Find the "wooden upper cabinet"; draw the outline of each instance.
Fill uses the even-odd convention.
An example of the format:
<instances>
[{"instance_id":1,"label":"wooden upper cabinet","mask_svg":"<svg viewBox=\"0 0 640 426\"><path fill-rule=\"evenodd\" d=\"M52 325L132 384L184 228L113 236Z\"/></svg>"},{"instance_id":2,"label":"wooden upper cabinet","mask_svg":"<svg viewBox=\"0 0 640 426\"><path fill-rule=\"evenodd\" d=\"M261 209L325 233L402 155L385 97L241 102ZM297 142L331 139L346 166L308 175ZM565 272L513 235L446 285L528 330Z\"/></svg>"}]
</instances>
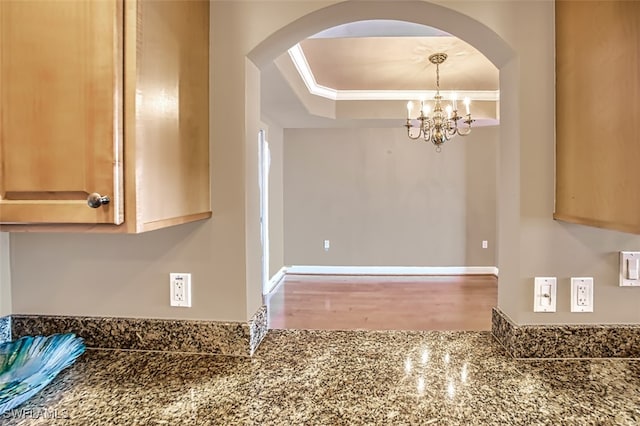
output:
<instances>
[{"instance_id":1,"label":"wooden upper cabinet","mask_svg":"<svg viewBox=\"0 0 640 426\"><path fill-rule=\"evenodd\" d=\"M123 62L122 41L123 25L121 4L107 1L54 2L50 1L26 2L2 2L0 9L0 151L0 221L5 222L122 223L124 219L122 207L122 78ZM88 195L95 192L110 198L110 203L100 208L90 208L87 203Z\"/></svg>"},{"instance_id":2,"label":"wooden upper cabinet","mask_svg":"<svg viewBox=\"0 0 640 426\"><path fill-rule=\"evenodd\" d=\"M640 177L638 165L640 158L640 1L574 1L556 0L556 205L554 217L559 220L640 234Z\"/></svg>"},{"instance_id":3,"label":"wooden upper cabinet","mask_svg":"<svg viewBox=\"0 0 640 426\"><path fill-rule=\"evenodd\" d=\"M136 113L128 130L135 130L135 134L126 133L126 141L136 139L135 152L126 152L136 158L138 223L142 231L210 216L209 129L209 1L178 0L173 1L138 1L136 22L130 22L130 26L136 25L135 72L130 72L126 78L135 81L136 93L127 93L130 102L135 103ZM128 51L133 54L134 46ZM126 143L127 148L135 148Z\"/></svg>"},{"instance_id":4,"label":"wooden upper cabinet","mask_svg":"<svg viewBox=\"0 0 640 426\"><path fill-rule=\"evenodd\" d=\"M62 1L0 1L0 222L3 230L25 230L113 232L142 232L210 217L209 130L209 1L72 0ZM88 205L87 198L95 193L108 197L109 203L93 208Z\"/></svg>"}]
</instances>

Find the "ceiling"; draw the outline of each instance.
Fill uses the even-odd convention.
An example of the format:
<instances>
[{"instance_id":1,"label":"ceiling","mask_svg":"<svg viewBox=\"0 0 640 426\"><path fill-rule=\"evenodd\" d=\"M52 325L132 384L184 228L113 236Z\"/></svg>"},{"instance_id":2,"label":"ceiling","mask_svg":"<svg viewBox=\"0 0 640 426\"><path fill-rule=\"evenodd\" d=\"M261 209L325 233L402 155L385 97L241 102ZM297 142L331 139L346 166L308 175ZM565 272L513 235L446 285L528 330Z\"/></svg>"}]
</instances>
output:
<instances>
[{"instance_id":1,"label":"ceiling","mask_svg":"<svg viewBox=\"0 0 640 426\"><path fill-rule=\"evenodd\" d=\"M407 100L432 99L436 85L436 66L428 61L428 55L439 52L447 53L447 59L440 67L440 86L445 101L453 94L460 100L467 96L472 99L471 113L484 124L497 124L497 103L499 99L499 76L497 68L474 47L462 40L434 28L404 22L379 20L357 22L331 28L302 41L280 57L269 67L262 72L262 109L265 116L284 127L371 126L383 127L395 126L406 117L406 104ZM368 116L362 111L375 111Z\"/></svg>"},{"instance_id":2,"label":"ceiling","mask_svg":"<svg viewBox=\"0 0 640 426\"><path fill-rule=\"evenodd\" d=\"M435 89L436 81L436 66L428 61L429 55L439 52L446 52L448 57L444 63L440 65L440 85L443 90L471 90L494 91L499 89L497 70L487 58L471 46L460 39L450 36L438 36L436 37L369 37L347 38L320 38L303 40L300 45L311 70L319 85L340 90L426 90Z\"/></svg>"}]
</instances>

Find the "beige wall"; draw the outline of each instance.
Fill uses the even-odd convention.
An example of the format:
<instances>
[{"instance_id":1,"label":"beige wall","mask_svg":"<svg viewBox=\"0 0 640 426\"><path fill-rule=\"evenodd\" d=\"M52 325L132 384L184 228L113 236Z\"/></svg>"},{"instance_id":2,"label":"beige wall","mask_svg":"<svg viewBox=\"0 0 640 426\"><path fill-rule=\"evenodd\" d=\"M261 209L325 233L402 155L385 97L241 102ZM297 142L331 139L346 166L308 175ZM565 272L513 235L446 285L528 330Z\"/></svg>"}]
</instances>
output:
<instances>
[{"instance_id":1,"label":"beige wall","mask_svg":"<svg viewBox=\"0 0 640 426\"><path fill-rule=\"evenodd\" d=\"M11 298L11 285L9 242L9 234L0 231L0 317L8 315L12 313Z\"/></svg>"},{"instance_id":2,"label":"beige wall","mask_svg":"<svg viewBox=\"0 0 640 426\"><path fill-rule=\"evenodd\" d=\"M371 2L294 1L286 2L256 1L212 1L212 69L211 149L213 220L135 236L21 234L12 238L12 275L13 313L34 313L195 318L244 321L260 301L260 284L253 279L261 261L254 248L261 238L255 227L255 208L245 206L258 198L257 183L247 185L256 136L247 132L259 127L252 116L257 98L244 90L247 76L255 87L255 70L247 70L247 54L260 69L295 42L326 27L351 20L381 18L403 19L436 26L457 36L476 46L500 68L501 118L498 169L499 306L518 323L640 323L640 289L617 287L617 251L640 249L640 237L552 221L554 162L554 84L553 1L443 1L436 5L420 2L375 1ZM532 314L532 280L535 275L560 277L558 314ZM595 277L595 313L569 314L568 279L571 275ZM168 308L167 276L170 271L190 271L194 273L194 308L188 309Z\"/></svg>"},{"instance_id":3,"label":"beige wall","mask_svg":"<svg viewBox=\"0 0 640 426\"><path fill-rule=\"evenodd\" d=\"M497 266L497 156L499 140L499 127L484 127L474 129L470 135L463 139L458 139L465 147L466 180L465 251L466 266ZM487 241L488 247L483 250L482 245L483 240Z\"/></svg>"},{"instance_id":4,"label":"beige wall","mask_svg":"<svg viewBox=\"0 0 640 426\"><path fill-rule=\"evenodd\" d=\"M436 153L433 144L408 141L402 126L397 128L331 129L286 129L284 146L285 242L285 264L290 265L402 266L492 266L496 265L495 250L481 249L481 238L495 244L495 159L498 131L494 128L478 128L467 138L456 138L445 145L441 153ZM330 239L331 247L327 252L323 248L323 239Z\"/></svg>"}]
</instances>

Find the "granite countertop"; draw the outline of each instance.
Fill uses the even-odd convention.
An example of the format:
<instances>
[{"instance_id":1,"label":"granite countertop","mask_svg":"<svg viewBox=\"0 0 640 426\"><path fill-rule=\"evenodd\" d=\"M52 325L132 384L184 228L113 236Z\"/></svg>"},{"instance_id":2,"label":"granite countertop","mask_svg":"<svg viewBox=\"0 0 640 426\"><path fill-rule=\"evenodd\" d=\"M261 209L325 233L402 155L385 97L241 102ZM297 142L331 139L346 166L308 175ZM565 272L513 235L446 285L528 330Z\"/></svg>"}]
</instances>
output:
<instances>
[{"instance_id":1,"label":"granite countertop","mask_svg":"<svg viewBox=\"0 0 640 426\"><path fill-rule=\"evenodd\" d=\"M524 361L511 359L488 332L274 331L269 333L253 358L173 353L99 350L89 350L71 367L63 372L45 389L24 405L0 417L3 425L338 425L345 424L396 425L640 425L640 360L617 359Z\"/></svg>"}]
</instances>

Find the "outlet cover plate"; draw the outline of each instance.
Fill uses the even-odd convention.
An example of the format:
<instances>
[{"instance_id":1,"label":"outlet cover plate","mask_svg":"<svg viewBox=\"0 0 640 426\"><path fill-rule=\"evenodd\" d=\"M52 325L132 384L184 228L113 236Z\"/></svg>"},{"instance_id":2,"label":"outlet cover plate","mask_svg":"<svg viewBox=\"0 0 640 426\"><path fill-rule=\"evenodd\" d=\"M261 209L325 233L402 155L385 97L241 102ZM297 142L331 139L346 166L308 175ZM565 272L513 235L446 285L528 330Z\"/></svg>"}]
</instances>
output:
<instances>
[{"instance_id":1,"label":"outlet cover plate","mask_svg":"<svg viewBox=\"0 0 640 426\"><path fill-rule=\"evenodd\" d=\"M594 306L593 298L594 294L594 281L592 277L571 277L571 312L593 312Z\"/></svg>"},{"instance_id":2,"label":"outlet cover plate","mask_svg":"<svg viewBox=\"0 0 640 426\"><path fill-rule=\"evenodd\" d=\"M534 312L556 312L557 277L535 277L534 282Z\"/></svg>"},{"instance_id":3,"label":"outlet cover plate","mask_svg":"<svg viewBox=\"0 0 640 426\"><path fill-rule=\"evenodd\" d=\"M191 307L191 273L170 273L170 306L179 307Z\"/></svg>"},{"instance_id":4,"label":"outlet cover plate","mask_svg":"<svg viewBox=\"0 0 640 426\"><path fill-rule=\"evenodd\" d=\"M627 287L640 286L640 279L631 279L630 277L629 270L630 262L638 262L640 259L640 252L634 252L620 251L620 266L619 285Z\"/></svg>"}]
</instances>

